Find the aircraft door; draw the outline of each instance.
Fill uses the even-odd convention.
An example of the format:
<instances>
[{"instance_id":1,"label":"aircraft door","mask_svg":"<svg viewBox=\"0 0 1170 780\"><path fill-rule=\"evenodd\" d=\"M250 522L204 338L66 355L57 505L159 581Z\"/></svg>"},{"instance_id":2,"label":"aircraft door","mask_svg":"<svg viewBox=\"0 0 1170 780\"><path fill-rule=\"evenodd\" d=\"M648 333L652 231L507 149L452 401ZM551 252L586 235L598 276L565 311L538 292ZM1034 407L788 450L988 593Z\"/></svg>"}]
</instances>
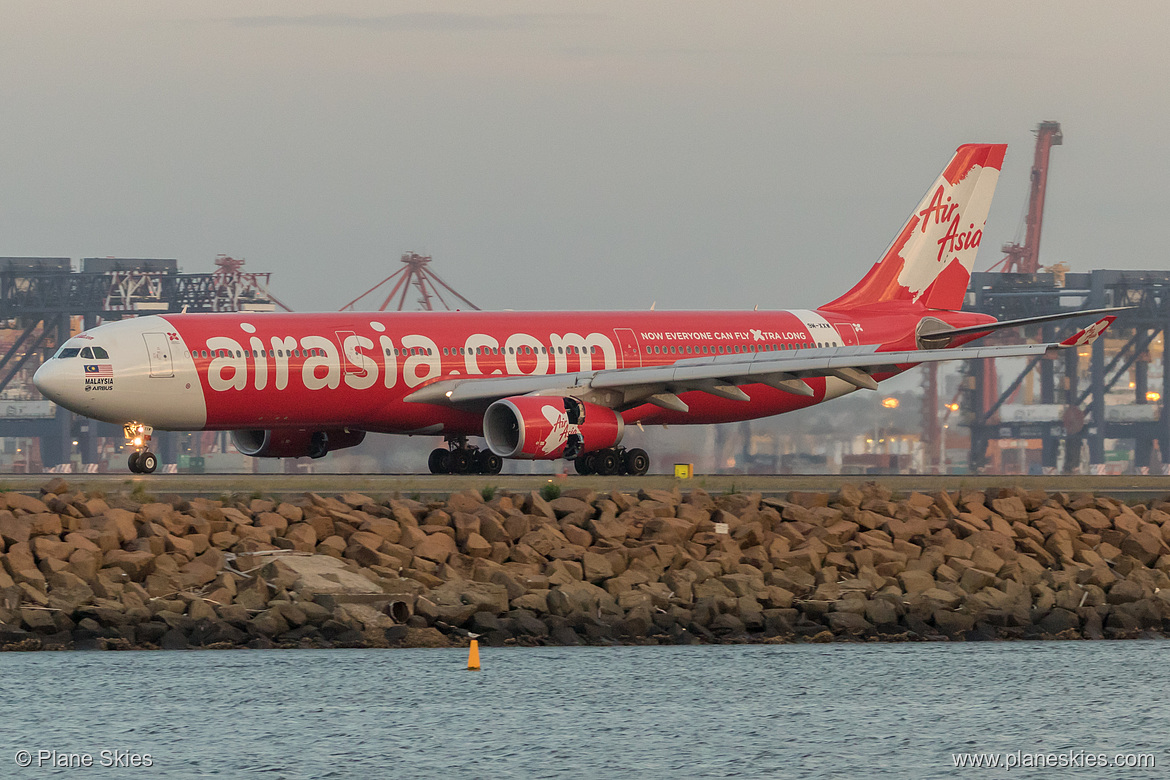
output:
<instances>
[{"instance_id":1,"label":"aircraft door","mask_svg":"<svg viewBox=\"0 0 1170 780\"><path fill-rule=\"evenodd\" d=\"M174 372L171 345L166 333L143 333L149 362L151 377L174 377Z\"/></svg>"},{"instance_id":2,"label":"aircraft door","mask_svg":"<svg viewBox=\"0 0 1170 780\"><path fill-rule=\"evenodd\" d=\"M848 323L841 323L836 325L836 329L841 338L845 346L857 346L860 342L856 324Z\"/></svg>"},{"instance_id":3,"label":"aircraft door","mask_svg":"<svg viewBox=\"0 0 1170 780\"><path fill-rule=\"evenodd\" d=\"M345 340L349 337L355 336L355 332L351 331L335 331L335 336L340 349L341 361L345 374L358 374L363 373L362 369L351 362L346 355L345 348Z\"/></svg>"},{"instance_id":4,"label":"aircraft door","mask_svg":"<svg viewBox=\"0 0 1170 780\"><path fill-rule=\"evenodd\" d=\"M618 342L622 368L640 367L642 362L637 338L633 330L628 328L615 328L614 332Z\"/></svg>"}]
</instances>

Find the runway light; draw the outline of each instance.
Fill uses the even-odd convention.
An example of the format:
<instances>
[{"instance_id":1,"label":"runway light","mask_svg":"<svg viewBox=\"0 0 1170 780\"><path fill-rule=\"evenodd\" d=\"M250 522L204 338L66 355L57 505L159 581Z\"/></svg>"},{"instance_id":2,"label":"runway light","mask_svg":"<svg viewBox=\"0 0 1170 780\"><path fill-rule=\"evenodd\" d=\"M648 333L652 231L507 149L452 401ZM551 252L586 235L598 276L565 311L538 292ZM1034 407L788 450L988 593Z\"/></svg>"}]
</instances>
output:
<instances>
[{"instance_id":1,"label":"runway light","mask_svg":"<svg viewBox=\"0 0 1170 780\"><path fill-rule=\"evenodd\" d=\"M1151 402L1155 402L1161 399L1160 393L1154 391L1150 391L1146 393L1146 400Z\"/></svg>"},{"instance_id":2,"label":"runway light","mask_svg":"<svg viewBox=\"0 0 1170 780\"><path fill-rule=\"evenodd\" d=\"M1136 383L1132 381L1130 382L1129 383L1129 388L1131 389L1135 389L1136 385Z\"/></svg>"},{"instance_id":3,"label":"runway light","mask_svg":"<svg viewBox=\"0 0 1170 780\"><path fill-rule=\"evenodd\" d=\"M951 403L946 405L947 409L952 412L957 412L960 407L959 403L955 402L956 403Z\"/></svg>"},{"instance_id":4,"label":"runway light","mask_svg":"<svg viewBox=\"0 0 1170 780\"><path fill-rule=\"evenodd\" d=\"M893 409L898 408L899 402L897 398L893 397L888 397L883 399L881 403L883 407L889 409Z\"/></svg>"}]
</instances>

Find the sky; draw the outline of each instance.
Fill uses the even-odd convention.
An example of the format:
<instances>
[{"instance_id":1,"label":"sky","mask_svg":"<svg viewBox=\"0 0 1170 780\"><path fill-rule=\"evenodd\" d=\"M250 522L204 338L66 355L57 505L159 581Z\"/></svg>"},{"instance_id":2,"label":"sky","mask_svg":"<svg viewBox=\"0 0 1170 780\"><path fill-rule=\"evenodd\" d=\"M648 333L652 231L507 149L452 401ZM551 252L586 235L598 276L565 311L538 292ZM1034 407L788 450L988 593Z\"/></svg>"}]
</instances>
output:
<instances>
[{"instance_id":1,"label":"sky","mask_svg":"<svg viewBox=\"0 0 1170 780\"><path fill-rule=\"evenodd\" d=\"M1167 267L1161 234L1170 155L1167 150L1170 4L1125 2L816 2L453 2L92 0L0 0L0 256L171 257L187 272L207 272L219 253L245 258L248 270L272 272L272 291L296 310L334 310L397 269L403 251L431 254L438 274L485 309L665 309L814 307L848 289L879 256L958 144L1006 141L1010 147L976 267L981 271L1000 259L1000 245L1021 238L1037 122L1061 121L1065 142L1053 150L1040 262L1065 262L1075 270Z\"/></svg>"}]
</instances>

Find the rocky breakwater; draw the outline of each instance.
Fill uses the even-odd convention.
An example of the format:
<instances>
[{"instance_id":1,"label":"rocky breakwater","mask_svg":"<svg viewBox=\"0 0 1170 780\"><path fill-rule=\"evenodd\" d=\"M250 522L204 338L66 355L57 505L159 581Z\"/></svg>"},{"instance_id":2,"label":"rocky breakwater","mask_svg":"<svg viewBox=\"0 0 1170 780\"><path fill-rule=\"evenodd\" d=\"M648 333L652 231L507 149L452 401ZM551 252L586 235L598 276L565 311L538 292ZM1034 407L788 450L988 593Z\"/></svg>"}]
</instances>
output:
<instances>
[{"instance_id":1,"label":"rocky breakwater","mask_svg":"<svg viewBox=\"0 0 1170 780\"><path fill-rule=\"evenodd\" d=\"M712 497L703 491L641 491L637 495L570 490L550 501L538 495L458 493L436 504L349 494L281 502L259 498L216 501L80 494L55 479L37 497L0 493L0 648L54 648L440 646L465 643L470 632L487 644L669 643L867 639L1119 638L1160 634L1170 627L1170 503L1130 506L1107 497L1004 490L993 494L965 491L896 497L881 485L844 486L835 494L792 493L780 500L746 492Z\"/></svg>"}]
</instances>

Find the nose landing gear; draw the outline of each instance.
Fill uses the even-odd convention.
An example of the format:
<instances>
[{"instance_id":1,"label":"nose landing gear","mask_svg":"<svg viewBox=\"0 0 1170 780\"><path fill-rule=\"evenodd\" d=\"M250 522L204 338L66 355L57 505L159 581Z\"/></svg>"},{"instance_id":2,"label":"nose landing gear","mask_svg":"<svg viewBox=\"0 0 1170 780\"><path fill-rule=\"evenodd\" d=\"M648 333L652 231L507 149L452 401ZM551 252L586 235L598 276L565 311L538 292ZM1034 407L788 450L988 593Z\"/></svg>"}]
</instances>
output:
<instances>
[{"instance_id":1,"label":"nose landing gear","mask_svg":"<svg viewBox=\"0 0 1170 780\"><path fill-rule=\"evenodd\" d=\"M157 470L158 462L157 456L148 449L153 431L153 427L134 422L124 424L124 433L129 445L135 448L128 458L128 467L132 473L149 474Z\"/></svg>"}]
</instances>

